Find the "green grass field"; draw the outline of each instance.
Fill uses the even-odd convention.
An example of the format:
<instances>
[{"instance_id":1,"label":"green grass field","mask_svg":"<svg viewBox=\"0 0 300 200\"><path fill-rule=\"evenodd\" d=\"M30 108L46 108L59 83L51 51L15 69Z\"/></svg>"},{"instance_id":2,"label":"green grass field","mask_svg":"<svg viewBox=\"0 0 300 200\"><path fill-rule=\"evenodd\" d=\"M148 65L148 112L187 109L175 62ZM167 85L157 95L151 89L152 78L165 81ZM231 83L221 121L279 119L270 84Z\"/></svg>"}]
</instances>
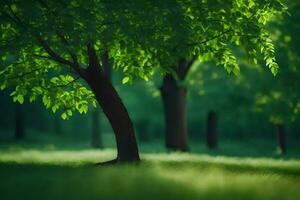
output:
<instances>
[{"instance_id":1,"label":"green grass field","mask_svg":"<svg viewBox=\"0 0 300 200\"><path fill-rule=\"evenodd\" d=\"M265 152L257 146L253 152L245 150L250 146L229 145L225 143L216 151L209 153L203 146L189 154L185 153L168 153L163 150L163 146L155 146L148 144L141 144L142 162L138 165L123 165L99 167L95 163L112 159L116 153L113 147L109 147L103 150L95 150L88 148L88 144L78 143L64 139L52 139L47 136L44 140L37 136L18 143L7 143L0 144L0 199L7 200L22 199L27 200L41 199L45 200L62 199L82 200L111 199L169 199L173 200L196 199L237 199L246 200L250 199L265 200L273 200L300 199L300 159L296 155L300 152L294 151L283 158L264 146Z\"/></svg>"}]
</instances>

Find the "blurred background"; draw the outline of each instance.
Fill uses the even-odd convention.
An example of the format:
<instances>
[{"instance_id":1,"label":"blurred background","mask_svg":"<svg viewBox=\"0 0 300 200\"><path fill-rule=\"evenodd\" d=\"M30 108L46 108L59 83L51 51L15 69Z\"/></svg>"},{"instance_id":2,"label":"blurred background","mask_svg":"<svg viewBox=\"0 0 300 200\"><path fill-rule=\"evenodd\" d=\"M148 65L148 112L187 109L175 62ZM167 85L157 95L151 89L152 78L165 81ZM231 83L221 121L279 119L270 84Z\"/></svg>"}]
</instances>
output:
<instances>
[{"instance_id":1,"label":"blurred background","mask_svg":"<svg viewBox=\"0 0 300 200\"><path fill-rule=\"evenodd\" d=\"M212 63L203 63L195 62L184 84L187 89L188 141L191 152L241 156L277 156L284 152L288 156L298 156L300 151L300 123L297 115L300 108L299 87L300 71L298 65L292 63L279 53L281 70L278 76L274 77L267 68L259 65L251 66L241 59L242 71L241 76L228 75L222 67L216 66ZM12 102L9 92L1 92L0 141L2 146L29 146L52 149L114 148L114 136L111 128L104 114L99 110L91 107L87 114L75 114L70 120L62 120L59 114L53 114L51 110L45 110L41 99L34 104L26 102L22 105ZM112 77L114 83L128 109L134 124L141 152L164 152L168 150L164 147L164 111L159 89L161 82L160 77L154 77L153 81L137 81L133 84L121 84L121 75L115 72ZM216 144L212 149L207 145L208 121L212 115L215 120L214 124L216 131ZM280 144L280 130L283 135L284 144ZM278 52L283 54L288 53L284 50Z\"/></svg>"}]
</instances>

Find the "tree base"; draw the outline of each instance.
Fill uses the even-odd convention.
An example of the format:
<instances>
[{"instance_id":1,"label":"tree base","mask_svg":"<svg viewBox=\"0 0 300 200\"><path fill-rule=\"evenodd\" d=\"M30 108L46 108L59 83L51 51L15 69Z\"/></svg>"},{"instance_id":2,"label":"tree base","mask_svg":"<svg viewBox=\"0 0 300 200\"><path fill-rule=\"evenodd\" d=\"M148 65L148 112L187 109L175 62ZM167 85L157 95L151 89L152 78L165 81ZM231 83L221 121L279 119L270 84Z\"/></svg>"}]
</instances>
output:
<instances>
[{"instance_id":1,"label":"tree base","mask_svg":"<svg viewBox=\"0 0 300 200\"><path fill-rule=\"evenodd\" d=\"M137 165L142 161L138 160L130 160L126 161L122 160L115 158L117 159L115 159L108 161L96 163L96 166L110 166L124 164L133 164Z\"/></svg>"}]
</instances>

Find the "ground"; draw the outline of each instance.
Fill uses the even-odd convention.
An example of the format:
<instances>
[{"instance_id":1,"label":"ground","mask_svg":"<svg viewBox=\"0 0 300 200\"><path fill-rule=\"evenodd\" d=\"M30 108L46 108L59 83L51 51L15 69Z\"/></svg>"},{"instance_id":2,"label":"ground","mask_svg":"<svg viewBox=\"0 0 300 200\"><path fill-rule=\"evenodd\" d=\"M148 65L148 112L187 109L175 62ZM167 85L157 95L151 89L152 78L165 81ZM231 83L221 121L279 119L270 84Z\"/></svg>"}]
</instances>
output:
<instances>
[{"instance_id":1,"label":"ground","mask_svg":"<svg viewBox=\"0 0 300 200\"><path fill-rule=\"evenodd\" d=\"M82 200L107 199L152 199L170 199L174 200L195 199L237 199L246 200L250 199L267 200L300 199L300 159L296 157L283 158L274 156L270 158L255 156L232 156L226 155L218 156L216 152L212 154L201 153L150 153L147 149L142 151L142 162L138 165L107 166L103 167L95 166L96 162L108 160L114 157L116 152L111 147L103 150L95 150L83 148L58 148L52 145L43 146L15 144L0 145L0 199L7 200L21 199L26 200L41 199L45 200L62 199Z\"/></svg>"}]
</instances>

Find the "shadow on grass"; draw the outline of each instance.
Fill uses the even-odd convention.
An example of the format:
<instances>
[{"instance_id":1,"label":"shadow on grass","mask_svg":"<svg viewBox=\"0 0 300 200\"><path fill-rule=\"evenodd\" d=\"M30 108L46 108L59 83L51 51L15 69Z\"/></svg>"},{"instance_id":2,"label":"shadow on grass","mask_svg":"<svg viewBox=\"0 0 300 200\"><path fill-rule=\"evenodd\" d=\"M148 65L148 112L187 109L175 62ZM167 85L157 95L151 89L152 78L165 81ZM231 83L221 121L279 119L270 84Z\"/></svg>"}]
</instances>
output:
<instances>
[{"instance_id":1,"label":"shadow on grass","mask_svg":"<svg viewBox=\"0 0 300 200\"><path fill-rule=\"evenodd\" d=\"M1 199L22 199L27 200L39 199L48 200L59 199L86 200L107 199L144 199L142 200L153 199L157 200L164 199L180 200L189 199L239 199L243 200L258 199L298 199L300 192L299 187L300 177L287 177L283 174L273 174L272 170L269 174L263 174L262 171L251 169L246 169L246 166L232 167L224 165L215 166L210 163L180 162L175 161L155 162L147 160L139 165L127 165L99 167L93 166L89 164L78 166L58 166L46 164L37 165L35 164L28 164L4 163L0 164L0 189Z\"/></svg>"}]
</instances>

